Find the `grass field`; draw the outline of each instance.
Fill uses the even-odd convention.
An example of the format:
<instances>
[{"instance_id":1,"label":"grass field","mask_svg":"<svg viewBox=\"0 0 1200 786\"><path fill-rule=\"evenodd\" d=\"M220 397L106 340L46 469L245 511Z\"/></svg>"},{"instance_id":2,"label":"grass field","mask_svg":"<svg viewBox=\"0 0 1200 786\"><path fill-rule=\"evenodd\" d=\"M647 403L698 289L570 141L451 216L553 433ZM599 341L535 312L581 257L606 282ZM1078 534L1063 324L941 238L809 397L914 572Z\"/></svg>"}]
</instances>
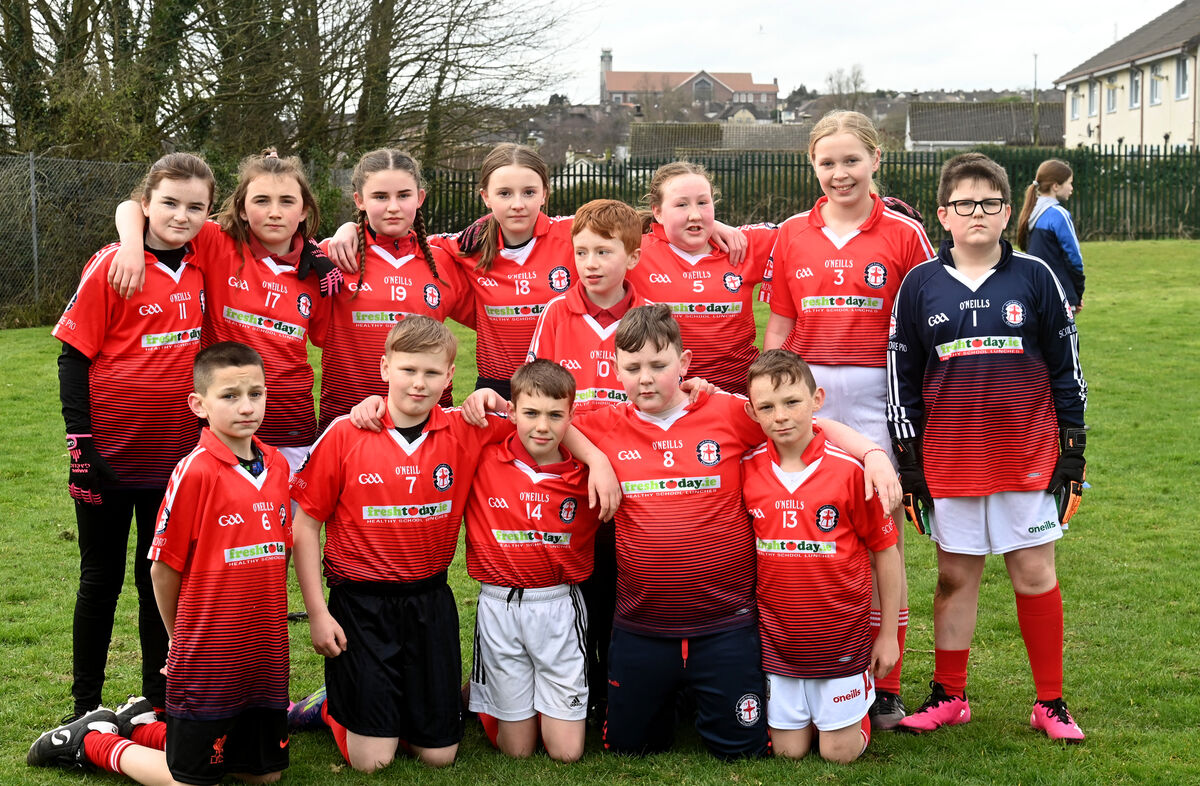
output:
<instances>
[{"instance_id":1,"label":"grass field","mask_svg":"<svg viewBox=\"0 0 1200 786\"><path fill-rule=\"evenodd\" d=\"M638 760L605 755L591 731L587 756L577 765L557 765L543 756L529 761L508 761L489 749L479 729L469 725L456 767L434 773L405 760L371 778L347 769L326 733L296 734L285 783L549 784L568 786L601 783L757 784L796 780L826 783L1159 783L1200 783L1200 575L1193 552L1200 538L1197 510L1200 463L1191 439L1199 432L1200 336L1200 242L1085 243L1089 295L1079 321L1084 367L1090 386L1089 492L1057 554L1066 610L1065 670L1068 702L1089 739L1082 746L1060 747L1027 728L1033 690L1007 578L1000 560L990 561L981 592L980 621L971 658L972 723L925 737L877 734L862 760L844 769L815 760L719 763L706 754L692 732L681 726L675 753ZM0 713L0 783L116 783L112 776L30 770L23 761L30 742L70 708L70 627L78 567L73 514L65 488L66 460L58 405L54 339L43 329L0 331L0 639L4 688ZM903 697L912 709L923 700L932 669L931 599L934 565L932 546L910 533L907 564L912 601ZM109 664L105 701L113 706L139 687L135 595L129 578L120 604ZM321 659L311 651L306 624L292 624L292 693L300 696L321 683ZM475 591L461 565L461 548L452 576L468 646ZM461 352L456 389L461 397L473 384L473 340ZM292 608L302 608L293 580Z\"/></svg>"}]
</instances>

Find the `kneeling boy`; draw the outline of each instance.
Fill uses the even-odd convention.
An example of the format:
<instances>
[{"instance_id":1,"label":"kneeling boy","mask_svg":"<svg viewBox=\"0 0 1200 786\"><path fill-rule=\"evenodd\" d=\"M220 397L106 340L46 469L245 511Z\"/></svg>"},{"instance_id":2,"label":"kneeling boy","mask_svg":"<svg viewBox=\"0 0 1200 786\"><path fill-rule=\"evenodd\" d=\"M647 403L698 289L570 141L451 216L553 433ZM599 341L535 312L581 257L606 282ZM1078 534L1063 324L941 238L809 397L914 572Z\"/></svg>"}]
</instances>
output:
<instances>
[{"instance_id":1,"label":"kneeling boy","mask_svg":"<svg viewBox=\"0 0 1200 786\"><path fill-rule=\"evenodd\" d=\"M280 453L253 437L265 412L266 390L262 359L255 350L235 342L221 342L202 350L194 360L194 392L187 401L195 415L208 420L197 447L177 465L166 489L149 558L157 603L171 637L167 668L167 724L157 723L147 700L134 700L116 712L100 708L67 725L41 735L28 754L29 765L92 765L128 776L141 783L217 784L229 772L249 783L275 782L288 764L287 699L289 652L287 631L286 554L291 545L288 486L289 466Z\"/></svg>"},{"instance_id":2,"label":"kneeling boy","mask_svg":"<svg viewBox=\"0 0 1200 786\"><path fill-rule=\"evenodd\" d=\"M903 567L897 550L895 525L876 500L862 499L863 467L856 459L828 442L822 429L813 425L813 416L825 399L806 363L793 353L778 349L766 352L749 367L747 412L761 427L769 441L742 459L742 493L754 523L757 558L757 592L763 665L768 685L767 717L775 754L799 759L811 750L815 728L822 758L843 763L853 761L867 748L871 726L867 714L875 695L873 678L887 675L899 656L895 632ZM880 633L873 646L870 625L872 572L869 552L874 552L881 605Z\"/></svg>"},{"instance_id":3,"label":"kneeling boy","mask_svg":"<svg viewBox=\"0 0 1200 786\"><path fill-rule=\"evenodd\" d=\"M508 756L527 757L535 751L539 728L548 756L561 761L576 761L583 753L589 688L584 647L587 618L578 584L591 574L598 515L587 506L587 468L561 444L571 421L576 382L568 370L543 358L520 367L512 377L509 415L517 430L502 443L485 447L466 508L466 565L471 577L481 582L475 629L474 664L471 675L470 710L481 714L495 745Z\"/></svg>"}]
</instances>

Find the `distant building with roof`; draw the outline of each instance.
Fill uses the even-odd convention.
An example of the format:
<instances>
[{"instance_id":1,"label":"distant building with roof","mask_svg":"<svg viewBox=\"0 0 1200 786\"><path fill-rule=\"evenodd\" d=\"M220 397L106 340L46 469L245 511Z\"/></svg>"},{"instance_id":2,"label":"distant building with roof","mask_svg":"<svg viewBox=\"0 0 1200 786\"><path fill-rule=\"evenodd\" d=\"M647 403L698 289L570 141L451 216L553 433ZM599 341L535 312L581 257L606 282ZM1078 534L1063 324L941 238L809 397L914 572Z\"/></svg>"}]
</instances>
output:
<instances>
[{"instance_id":1,"label":"distant building with roof","mask_svg":"<svg viewBox=\"0 0 1200 786\"><path fill-rule=\"evenodd\" d=\"M912 102L908 104L905 128L905 150L943 150L969 148L984 144L1022 146L1062 146L1064 135L1063 103L1040 102L1036 105L1026 101L994 101L962 103L932 102Z\"/></svg>"},{"instance_id":2,"label":"distant building with roof","mask_svg":"<svg viewBox=\"0 0 1200 786\"><path fill-rule=\"evenodd\" d=\"M601 52L600 103L634 104L671 93L681 93L692 103L707 105L717 104L724 105L733 104L746 105L754 116L770 118L777 107L779 90L777 79L769 83L756 82L749 72L711 72L706 70L674 72L656 71L612 71L612 50L607 48Z\"/></svg>"},{"instance_id":3,"label":"distant building with roof","mask_svg":"<svg viewBox=\"0 0 1200 786\"><path fill-rule=\"evenodd\" d=\"M1197 48L1200 41L1200 0L1185 0L1137 30L1105 48L1055 80L1055 84L1067 93L1066 145L1155 145L1196 147L1200 110L1196 95L1197 73Z\"/></svg>"}]
</instances>

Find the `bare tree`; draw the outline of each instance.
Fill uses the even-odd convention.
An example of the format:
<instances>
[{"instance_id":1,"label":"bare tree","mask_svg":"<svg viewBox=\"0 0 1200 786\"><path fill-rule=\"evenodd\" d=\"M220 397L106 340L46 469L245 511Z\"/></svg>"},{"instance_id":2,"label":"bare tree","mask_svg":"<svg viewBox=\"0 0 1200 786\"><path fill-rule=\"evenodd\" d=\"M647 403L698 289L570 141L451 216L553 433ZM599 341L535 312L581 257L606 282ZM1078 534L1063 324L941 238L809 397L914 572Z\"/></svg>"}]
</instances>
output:
<instances>
[{"instance_id":1,"label":"bare tree","mask_svg":"<svg viewBox=\"0 0 1200 786\"><path fill-rule=\"evenodd\" d=\"M860 111L866 106L866 83L861 64L855 64L847 71L840 67L826 76L826 83L827 93L836 98L836 108Z\"/></svg>"}]
</instances>

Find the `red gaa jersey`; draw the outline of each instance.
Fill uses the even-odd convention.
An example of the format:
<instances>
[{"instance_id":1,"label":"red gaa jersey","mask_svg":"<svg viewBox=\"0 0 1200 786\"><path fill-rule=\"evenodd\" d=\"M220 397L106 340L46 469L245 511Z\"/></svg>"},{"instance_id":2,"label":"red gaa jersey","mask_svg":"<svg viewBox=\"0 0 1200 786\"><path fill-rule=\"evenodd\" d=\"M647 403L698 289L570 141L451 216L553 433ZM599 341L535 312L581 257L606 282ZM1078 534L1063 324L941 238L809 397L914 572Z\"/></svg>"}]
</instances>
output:
<instances>
[{"instance_id":1,"label":"red gaa jersey","mask_svg":"<svg viewBox=\"0 0 1200 786\"><path fill-rule=\"evenodd\" d=\"M739 466L743 452L762 441L762 430L745 414L743 398L718 391L660 417L643 414L629 403L595 408L575 416L572 423L610 458L624 496L615 516L618 575L615 626L641 635L675 637L700 635L755 624L753 531L741 498Z\"/></svg>"},{"instance_id":2,"label":"red gaa jersey","mask_svg":"<svg viewBox=\"0 0 1200 786\"><path fill-rule=\"evenodd\" d=\"M591 575L593 564L593 545L598 523L597 512L588 506L587 467L568 454L562 462L547 466L532 466L515 433L502 443L486 447L466 505L466 562L469 575L480 582L507 587L538 588L579 583Z\"/></svg>"},{"instance_id":3,"label":"red gaa jersey","mask_svg":"<svg viewBox=\"0 0 1200 786\"><path fill-rule=\"evenodd\" d=\"M702 377L723 390L740 394L746 393L746 371L758 355L753 307L753 288L763 280L764 270L777 233L776 226L765 224L741 227L749 243L745 261L735 268L729 264L727 255L710 242L710 249L694 256L673 246L667 239L662 225L654 222L651 233L643 236L639 264L627 275L642 294L654 301L669 305L680 326L684 348L693 352L688 376Z\"/></svg>"},{"instance_id":4,"label":"red gaa jersey","mask_svg":"<svg viewBox=\"0 0 1200 786\"><path fill-rule=\"evenodd\" d=\"M268 256L255 259L247 247L245 258L237 251L235 241L212 222L205 223L194 242L198 264L204 270L209 303L202 337L204 347L222 341L239 341L257 350L263 357L268 391L266 412L257 436L275 447L301 447L311 445L317 433L312 391L314 375L307 358L307 342L326 333L323 322L328 319L329 303L320 297L318 276L312 275L300 282L295 267Z\"/></svg>"},{"instance_id":5,"label":"red gaa jersey","mask_svg":"<svg viewBox=\"0 0 1200 786\"><path fill-rule=\"evenodd\" d=\"M745 457L742 464L743 495L753 520L757 554L757 590L764 671L782 676L827 679L863 673L869 666L872 643L868 621L871 605L872 574L868 550L877 552L897 543L895 525L876 499L863 500L863 466L847 453L827 442L819 428L814 427L814 438L801 456L807 467L798 473L781 471L775 446L770 441Z\"/></svg>"},{"instance_id":6,"label":"red gaa jersey","mask_svg":"<svg viewBox=\"0 0 1200 786\"><path fill-rule=\"evenodd\" d=\"M396 431L388 413L381 433L356 429L345 416L335 421L312 448L308 460L293 479L292 494L299 507L314 519L325 523L324 574L331 585L347 582L413 582L447 570L455 551L466 499L484 446L499 441L512 432L511 422L492 415L484 429L467 424L459 409L444 410L435 406L423 433L411 444Z\"/></svg>"},{"instance_id":7,"label":"red gaa jersey","mask_svg":"<svg viewBox=\"0 0 1200 786\"><path fill-rule=\"evenodd\" d=\"M872 211L865 223L845 237L839 237L825 225L820 209L829 199L822 196L812 209L786 220L780 227L760 298L771 303L771 312L795 320L795 325L782 347L799 355L810 364L841 365L882 368L886 366L888 329L893 302L904 276L916 265L934 256L934 251L920 222L887 208L877 196L872 194Z\"/></svg>"},{"instance_id":8,"label":"red gaa jersey","mask_svg":"<svg viewBox=\"0 0 1200 786\"><path fill-rule=\"evenodd\" d=\"M458 257L453 237L431 237L430 241L445 246L458 262L469 284L474 288L477 337L477 369L480 377L507 381L525 360L538 317L550 300L566 292L575 279L573 242L571 236L572 217L550 218L539 212L532 240L520 248L502 249L487 272L475 270L479 257Z\"/></svg>"},{"instance_id":9,"label":"red gaa jersey","mask_svg":"<svg viewBox=\"0 0 1200 786\"><path fill-rule=\"evenodd\" d=\"M287 629L286 551L293 545L288 490L289 465L277 451L253 438L263 456L264 470L255 478L240 465L235 454L206 427L196 448L180 462L171 477L160 510L149 559L162 562L181 574L181 584L168 661L167 712L174 717L198 720L230 718L249 708L285 709L288 705L289 649Z\"/></svg>"},{"instance_id":10,"label":"red gaa jersey","mask_svg":"<svg viewBox=\"0 0 1200 786\"><path fill-rule=\"evenodd\" d=\"M589 302L583 286L577 283L567 293L550 301L538 320L536 329L528 351L527 362L541 357L557 362L572 373L576 382L576 402L594 400L603 403L617 403L627 400L623 387L616 377L615 336L619 321L603 327L589 312ZM626 296L632 300L632 307L650 305L650 301L641 297L629 282Z\"/></svg>"},{"instance_id":11,"label":"red gaa jersey","mask_svg":"<svg viewBox=\"0 0 1200 786\"><path fill-rule=\"evenodd\" d=\"M96 448L117 474L116 487L164 488L175 466L196 444L198 421L186 403L192 388L192 363L200 347L204 302L204 282L190 250L176 271L146 253L145 287L127 300L117 295L107 283L107 274L119 244L112 244L98 251L86 265L78 288L52 334L90 358L89 385L92 426Z\"/></svg>"},{"instance_id":12,"label":"red gaa jersey","mask_svg":"<svg viewBox=\"0 0 1200 786\"><path fill-rule=\"evenodd\" d=\"M441 321L451 318L468 325L474 317L473 295L459 267L444 249L431 247L439 279L434 278L413 233L399 239L367 232L366 263L360 277L349 276L344 287L333 299L325 335L314 342L322 346L322 377L319 432L323 432L333 420L347 414L354 405L371 395L387 396L388 386L380 377L379 368L387 334L392 326L407 315L420 314Z\"/></svg>"}]
</instances>

